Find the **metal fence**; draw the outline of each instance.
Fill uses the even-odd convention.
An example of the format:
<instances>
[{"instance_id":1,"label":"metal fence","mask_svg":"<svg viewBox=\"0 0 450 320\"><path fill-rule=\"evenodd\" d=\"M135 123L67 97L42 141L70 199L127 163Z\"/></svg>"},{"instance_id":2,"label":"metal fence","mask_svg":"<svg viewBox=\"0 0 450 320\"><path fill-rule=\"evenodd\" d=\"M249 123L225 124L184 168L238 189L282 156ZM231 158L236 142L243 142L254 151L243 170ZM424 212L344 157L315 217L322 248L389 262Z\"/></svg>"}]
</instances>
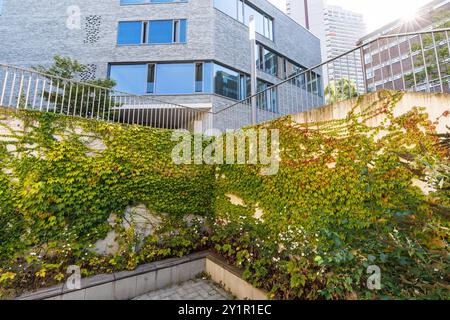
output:
<instances>
[{"instance_id":1,"label":"metal fence","mask_svg":"<svg viewBox=\"0 0 450 320\"><path fill-rule=\"evenodd\" d=\"M48 112L119 123L135 124L167 129L182 129L193 130L195 121L201 121L204 128L210 128L212 119L210 110L198 109L162 101L149 96L140 96L98 86L92 83L66 79L32 70L0 64L0 106Z\"/></svg>"},{"instance_id":2,"label":"metal fence","mask_svg":"<svg viewBox=\"0 0 450 320\"><path fill-rule=\"evenodd\" d=\"M360 45L353 49L330 60L306 70L302 71L291 77L265 89L243 100L222 108L214 114L215 124L219 120L222 128L231 129L236 129L252 124L252 106L256 106L257 124L289 114L293 114L305 111L331 103L342 101L370 92L382 89L421 92L435 92L450 93L450 43L449 39L450 29L439 29L430 31L390 35L383 36L369 42Z\"/></svg>"},{"instance_id":3,"label":"metal fence","mask_svg":"<svg viewBox=\"0 0 450 320\"><path fill-rule=\"evenodd\" d=\"M210 108L199 109L162 101L154 97L146 95L140 96L98 86L91 82L82 82L66 79L32 70L0 64L0 106L43 111L126 124L135 124L167 129L182 129L193 130L200 127L204 130L215 128L223 130L240 128L253 123L253 106L256 106L256 124L278 118L285 115L298 113L322 106L328 103L334 103L381 89L386 89L421 92L439 92L450 93L450 28L429 31L382 36L321 64L300 72L241 101L228 105L214 106L213 113Z\"/></svg>"}]
</instances>

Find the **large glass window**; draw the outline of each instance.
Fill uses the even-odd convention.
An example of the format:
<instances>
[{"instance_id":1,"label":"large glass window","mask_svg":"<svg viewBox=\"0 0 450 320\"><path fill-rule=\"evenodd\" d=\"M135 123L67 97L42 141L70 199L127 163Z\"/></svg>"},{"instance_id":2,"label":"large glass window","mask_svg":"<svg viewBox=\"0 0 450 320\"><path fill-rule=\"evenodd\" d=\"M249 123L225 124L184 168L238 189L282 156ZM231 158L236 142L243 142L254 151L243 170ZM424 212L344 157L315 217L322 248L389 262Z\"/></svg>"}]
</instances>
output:
<instances>
[{"instance_id":1,"label":"large glass window","mask_svg":"<svg viewBox=\"0 0 450 320\"><path fill-rule=\"evenodd\" d=\"M147 93L147 89L146 85L147 81L147 76L148 68L147 64L136 64L134 65L111 65L110 70L110 79L114 80L116 83L115 89L123 92L137 94L143 94Z\"/></svg>"},{"instance_id":2,"label":"large glass window","mask_svg":"<svg viewBox=\"0 0 450 320\"><path fill-rule=\"evenodd\" d=\"M181 19L180 21L179 19L179 29L178 34L179 32L179 38L177 42L184 43L186 42L187 36L187 22L185 19Z\"/></svg>"},{"instance_id":3,"label":"large glass window","mask_svg":"<svg viewBox=\"0 0 450 320\"><path fill-rule=\"evenodd\" d=\"M110 67L110 79L115 80L116 84L115 89L124 92L141 95L148 94L166 95L179 94L210 93L214 92L219 95L236 100L242 100L248 98L251 93L251 81L248 75L211 62L195 62L191 63L163 63L159 64L155 63L123 65L112 64ZM258 107L265 110L276 112L277 108L277 102L276 89L268 91L264 98L260 98L258 102ZM258 93L272 85L259 79L258 79L257 86Z\"/></svg>"},{"instance_id":4,"label":"large glass window","mask_svg":"<svg viewBox=\"0 0 450 320\"><path fill-rule=\"evenodd\" d=\"M203 63L203 83L204 81L203 88L203 92L210 93L214 92L213 91L213 63Z\"/></svg>"},{"instance_id":5,"label":"large glass window","mask_svg":"<svg viewBox=\"0 0 450 320\"><path fill-rule=\"evenodd\" d=\"M235 19L237 19L237 7L238 1L234 0L214 0L214 4L216 8L230 16L234 18Z\"/></svg>"},{"instance_id":6,"label":"large glass window","mask_svg":"<svg viewBox=\"0 0 450 320\"><path fill-rule=\"evenodd\" d=\"M275 76L278 76L278 58L279 58L277 54L269 50L265 49L263 49L264 65L264 69L266 72Z\"/></svg>"},{"instance_id":7,"label":"large glass window","mask_svg":"<svg viewBox=\"0 0 450 320\"><path fill-rule=\"evenodd\" d=\"M278 97L277 96L277 92L276 88L267 89L273 85L269 83L262 80L258 79L257 84L257 91L262 93L257 96L257 107L260 109L273 112L278 112L278 105L277 101Z\"/></svg>"},{"instance_id":8,"label":"large glass window","mask_svg":"<svg viewBox=\"0 0 450 320\"><path fill-rule=\"evenodd\" d=\"M148 43L153 44L181 43L185 43L187 38L187 22L184 18L179 20L162 20L148 21L126 22L119 22L118 35L118 45L140 44L144 44Z\"/></svg>"},{"instance_id":9,"label":"large glass window","mask_svg":"<svg viewBox=\"0 0 450 320\"><path fill-rule=\"evenodd\" d=\"M189 94L194 92L195 64L191 63L184 64L158 64L156 70L156 94Z\"/></svg>"},{"instance_id":10,"label":"large glass window","mask_svg":"<svg viewBox=\"0 0 450 320\"><path fill-rule=\"evenodd\" d=\"M142 42L143 23L140 21L136 21L138 22L119 22L118 31L118 44L122 45L125 44L141 44Z\"/></svg>"},{"instance_id":11,"label":"large glass window","mask_svg":"<svg viewBox=\"0 0 450 320\"><path fill-rule=\"evenodd\" d=\"M307 69L295 63L260 44L257 44L256 53L257 53L256 60L257 67L258 69L281 79L287 79L299 75L293 79L291 83L303 89L318 95L322 96L322 87L320 75L315 72L309 72L306 74L301 74Z\"/></svg>"},{"instance_id":12,"label":"large glass window","mask_svg":"<svg viewBox=\"0 0 450 320\"><path fill-rule=\"evenodd\" d=\"M267 73L277 77L281 79L286 79L286 65L287 59L273 51L257 43L256 51L257 55L257 61L256 61L258 69L259 69ZM294 64L290 63L292 66Z\"/></svg>"},{"instance_id":13,"label":"large glass window","mask_svg":"<svg viewBox=\"0 0 450 320\"><path fill-rule=\"evenodd\" d=\"M116 84L115 89L120 91L137 94L158 94L162 95L169 94L190 94L203 92L208 93L212 93L212 63L200 63L188 63L142 64L118 65L114 64L110 66L110 79L115 80Z\"/></svg>"},{"instance_id":14,"label":"large glass window","mask_svg":"<svg viewBox=\"0 0 450 320\"><path fill-rule=\"evenodd\" d=\"M172 20L161 20L157 21L149 21L149 38L148 42L152 44L173 43L173 39L174 21Z\"/></svg>"},{"instance_id":15,"label":"large glass window","mask_svg":"<svg viewBox=\"0 0 450 320\"><path fill-rule=\"evenodd\" d=\"M215 64L214 67L214 83L215 93L232 99L238 100L240 96L239 93L239 80L240 74L237 72L222 66Z\"/></svg>"},{"instance_id":16,"label":"large glass window","mask_svg":"<svg viewBox=\"0 0 450 320\"><path fill-rule=\"evenodd\" d=\"M214 4L215 8L221 11L235 19L243 23L248 26L250 16L254 15L256 24L256 31L260 34L268 38L268 39L273 40L273 19L262 12L253 7L241 0L214 0Z\"/></svg>"}]
</instances>

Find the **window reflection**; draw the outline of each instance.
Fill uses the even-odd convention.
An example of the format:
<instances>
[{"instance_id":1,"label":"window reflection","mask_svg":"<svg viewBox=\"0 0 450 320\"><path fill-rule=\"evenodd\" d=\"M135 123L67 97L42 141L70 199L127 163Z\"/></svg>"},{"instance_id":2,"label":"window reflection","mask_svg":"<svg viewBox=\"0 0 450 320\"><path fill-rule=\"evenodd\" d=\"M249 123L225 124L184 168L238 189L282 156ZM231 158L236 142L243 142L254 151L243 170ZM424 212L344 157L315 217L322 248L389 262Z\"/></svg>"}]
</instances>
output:
<instances>
[{"instance_id":1,"label":"window reflection","mask_svg":"<svg viewBox=\"0 0 450 320\"><path fill-rule=\"evenodd\" d=\"M214 66L214 73L215 93L232 99L239 100L239 73L226 68L216 64Z\"/></svg>"},{"instance_id":2,"label":"window reflection","mask_svg":"<svg viewBox=\"0 0 450 320\"><path fill-rule=\"evenodd\" d=\"M260 34L266 37L271 40L273 40L273 19L259 10L258 10L241 0L214 0L214 4L215 8L248 26L249 24L249 19L252 15L255 17L256 31Z\"/></svg>"},{"instance_id":3,"label":"window reflection","mask_svg":"<svg viewBox=\"0 0 450 320\"><path fill-rule=\"evenodd\" d=\"M110 79L115 80L116 84L115 89L123 92L137 94L143 94L147 93L146 82L147 84L147 74L148 68L146 64L136 64L132 65L112 65L110 69Z\"/></svg>"},{"instance_id":4,"label":"window reflection","mask_svg":"<svg viewBox=\"0 0 450 320\"><path fill-rule=\"evenodd\" d=\"M185 43L187 38L187 23L186 19L181 19L179 20L161 20L147 21L119 22L118 31L118 39L117 43L120 45L145 44L160 44L181 43Z\"/></svg>"},{"instance_id":5,"label":"window reflection","mask_svg":"<svg viewBox=\"0 0 450 320\"><path fill-rule=\"evenodd\" d=\"M118 44L140 44L142 43L141 39L142 33L142 24L141 20L136 22L119 22L118 31Z\"/></svg>"},{"instance_id":6,"label":"window reflection","mask_svg":"<svg viewBox=\"0 0 450 320\"><path fill-rule=\"evenodd\" d=\"M158 64L156 70L156 94L188 94L194 92L194 77L195 69L194 64L190 63L184 64Z\"/></svg>"},{"instance_id":7,"label":"window reflection","mask_svg":"<svg viewBox=\"0 0 450 320\"><path fill-rule=\"evenodd\" d=\"M175 42L173 39L173 32L174 22L171 20L161 20L157 21L149 21L149 43L154 44L170 43Z\"/></svg>"}]
</instances>

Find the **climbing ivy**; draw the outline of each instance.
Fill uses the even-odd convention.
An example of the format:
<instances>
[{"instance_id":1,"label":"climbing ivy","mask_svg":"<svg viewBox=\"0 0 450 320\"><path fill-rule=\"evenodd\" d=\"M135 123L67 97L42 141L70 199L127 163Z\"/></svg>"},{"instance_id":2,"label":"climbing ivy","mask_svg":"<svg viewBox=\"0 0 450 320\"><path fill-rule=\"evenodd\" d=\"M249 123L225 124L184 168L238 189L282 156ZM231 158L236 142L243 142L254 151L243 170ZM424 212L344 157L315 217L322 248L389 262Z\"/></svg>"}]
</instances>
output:
<instances>
[{"instance_id":1,"label":"climbing ivy","mask_svg":"<svg viewBox=\"0 0 450 320\"><path fill-rule=\"evenodd\" d=\"M396 103L402 97L399 93L381 92L378 101L361 113L356 113L363 100L359 100L346 119L321 123L297 124L288 117L262 126L280 130L281 161L279 174L271 176L261 176L256 167L240 165L223 165L219 169L215 193L214 211L217 217L214 225L213 238L216 250L228 258L230 262L245 269L245 277L256 286L267 289L274 298L291 299L415 298L449 298L448 275L448 211L448 194L441 193L439 187L427 196L413 181L423 181L432 168L447 161L448 147L442 145L434 134L435 127L423 110L417 108L399 117L392 116ZM381 267L382 287L378 292L367 289L367 268L370 264ZM375 127L366 126L365 122L381 115L385 120ZM233 205L229 198L230 193L241 198L245 205ZM258 209L265 213L261 216L255 215ZM381 100L382 108L376 107Z\"/></svg>"},{"instance_id":2,"label":"climbing ivy","mask_svg":"<svg viewBox=\"0 0 450 320\"><path fill-rule=\"evenodd\" d=\"M296 123L289 116L257 127L280 130L280 164L278 175L261 176L261 165L175 165L170 158L175 142L171 141L171 131L116 124L46 113L0 109L0 298L14 296L23 291L64 281L67 264L81 265L83 276L126 269L131 270L140 264L174 256L183 256L195 250L212 248L243 269L245 278L256 286L268 290L271 297L285 299L324 299L449 298L448 246L449 226L448 160L449 150L446 136L435 135L435 125L419 107L395 118L393 110L402 97L400 93L382 91L372 105L365 106L361 97L345 119L305 124ZM127 229L122 226L126 206L142 203L162 217L163 222L143 241L138 238L133 227ZM118 234L119 248L115 254L99 255L92 250L94 243L113 230ZM381 270L381 291L367 289L367 266L378 265ZM365 124L379 118L385 119L374 126ZM431 189L426 193L418 187L419 182ZM114 228L108 220L113 213L116 218ZM240 203L232 202L232 197L242 198ZM448 119L447 111L440 120Z\"/></svg>"},{"instance_id":3,"label":"climbing ivy","mask_svg":"<svg viewBox=\"0 0 450 320\"><path fill-rule=\"evenodd\" d=\"M132 126L124 126L79 118L36 112L1 109L0 172L0 274L7 274L0 283L7 288L21 289L21 286L40 286L64 279L66 265L71 264L84 265L83 272L87 274L97 271L109 272L169 256L186 254L201 246L202 233L183 238L171 236L170 243L164 239L181 227L183 236L195 226L186 225L183 220L187 215L204 216L211 215L212 167L197 165L174 165L171 160L171 153L176 142L171 142L171 131ZM104 238L111 228L108 218L115 213L119 220L128 205L144 203L150 210L168 217L161 227L161 236L147 241L139 256L132 251L122 250L114 257L101 257L93 253L91 249L96 241ZM130 230L116 230L123 242L131 241Z\"/></svg>"}]
</instances>

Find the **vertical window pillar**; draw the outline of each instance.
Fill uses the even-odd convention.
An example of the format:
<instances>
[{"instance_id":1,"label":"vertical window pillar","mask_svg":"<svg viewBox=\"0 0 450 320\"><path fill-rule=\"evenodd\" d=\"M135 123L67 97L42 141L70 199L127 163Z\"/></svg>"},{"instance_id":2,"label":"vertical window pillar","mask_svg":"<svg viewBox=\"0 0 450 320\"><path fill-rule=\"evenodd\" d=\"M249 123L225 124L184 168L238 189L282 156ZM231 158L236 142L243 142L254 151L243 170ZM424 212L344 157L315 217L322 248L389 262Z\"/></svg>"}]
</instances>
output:
<instances>
[{"instance_id":1,"label":"vertical window pillar","mask_svg":"<svg viewBox=\"0 0 450 320\"><path fill-rule=\"evenodd\" d=\"M203 78L203 63L196 63L195 68L195 92L203 92L203 83L204 85Z\"/></svg>"},{"instance_id":2,"label":"vertical window pillar","mask_svg":"<svg viewBox=\"0 0 450 320\"><path fill-rule=\"evenodd\" d=\"M180 42L180 31L179 33L180 21L178 20L174 20L173 23L173 42L176 43Z\"/></svg>"},{"instance_id":3,"label":"vertical window pillar","mask_svg":"<svg viewBox=\"0 0 450 320\"><path fill-rule=\"evenodd\" d=\"M147 40L148 34L148 25L149 25L147 21L144 21L142 25L142 43L144 44L148 42Z\"/></svg>"}]
</instances>

